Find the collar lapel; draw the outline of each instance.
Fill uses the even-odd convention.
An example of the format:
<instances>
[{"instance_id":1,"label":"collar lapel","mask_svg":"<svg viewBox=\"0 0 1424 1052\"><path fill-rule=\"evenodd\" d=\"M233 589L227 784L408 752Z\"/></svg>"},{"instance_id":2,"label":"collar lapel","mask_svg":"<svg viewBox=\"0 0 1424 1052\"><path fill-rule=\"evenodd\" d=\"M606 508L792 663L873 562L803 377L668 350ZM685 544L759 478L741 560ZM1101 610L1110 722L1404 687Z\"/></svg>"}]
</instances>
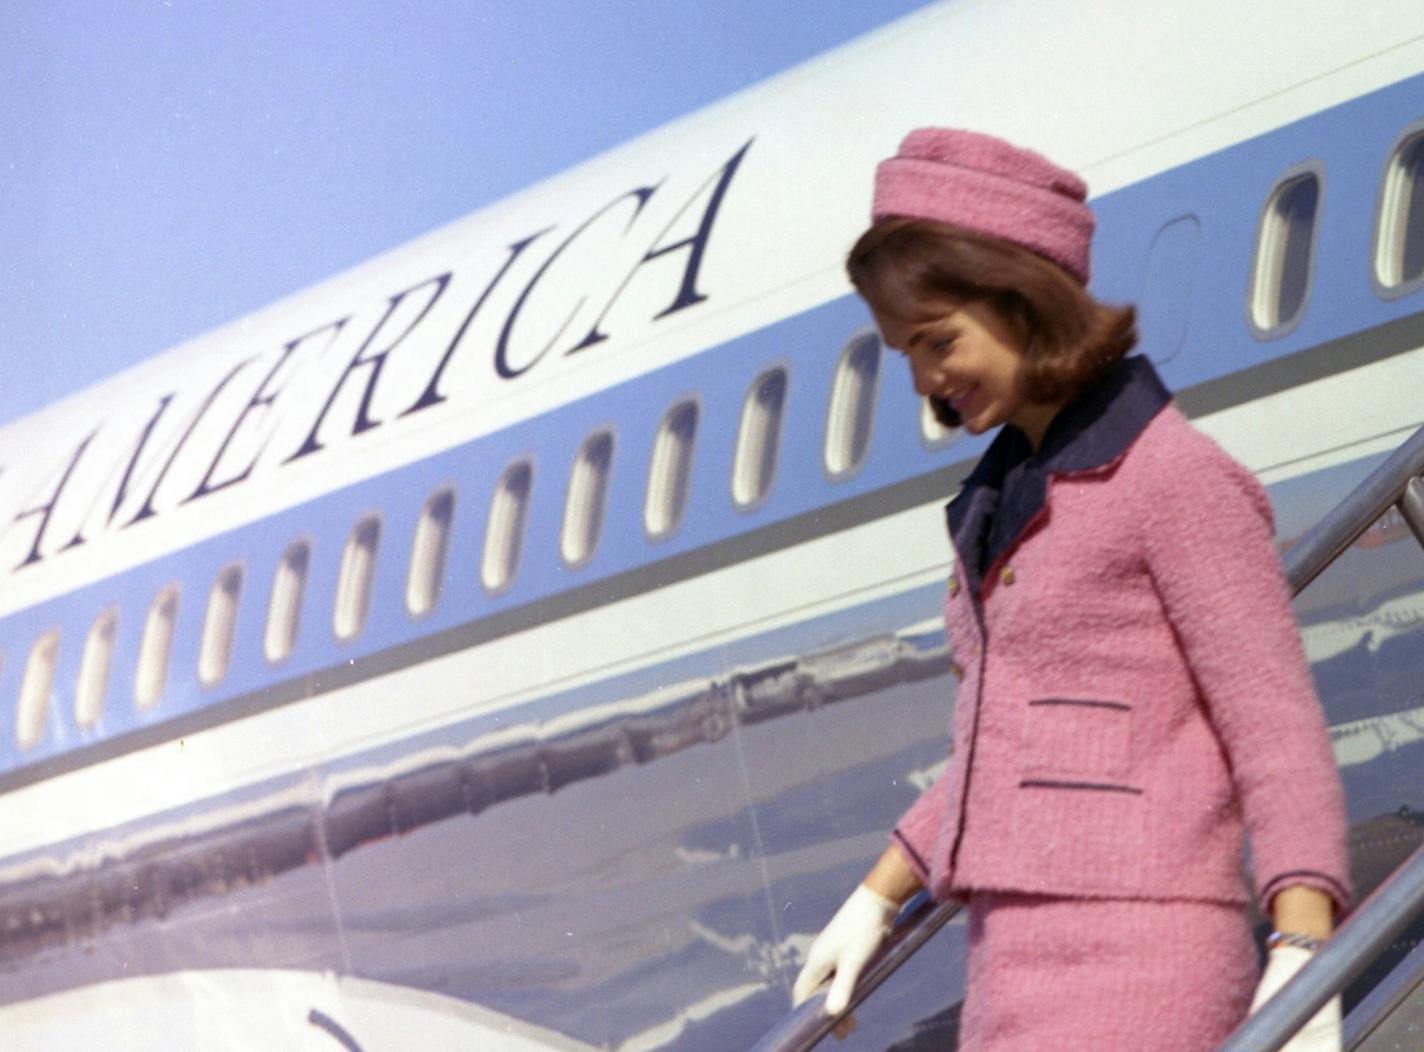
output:
<instances>
[{"instance_id":1,"label":"collar lapel","mask_svg":"<svg viewBox=\"0 0 1424 1052\"><path fill-rule=\"evenodd\" d=\"M1109 466L1121 458L1146 426L1172 398L1147 358L1135 356L1124 360L1054 418L1047 432L1038 458L1050 473L1063 474L1095 470Z\"/></svg>"},{"instance_id":2,"label":"collar lapel","mask_svg":"<svg viewBox=\"0 0 1424 1052\"><path fill-rule=\"evenodd\" d=\"M982 569L988 565L984 555L989 545L990 532L997 517L1005 480L1014 466L1024 461L1031 452L1027 440L1018 429L1006 427L1001 430L966 480L960 494L946 506L948 528L957 556L963 577L973 596L978 597Z\"/></svg>"},{"instance_id":3,"label":"collar lapel","mask_svg":"<svg viewBox=\"0 0 1424 1052\"><path fill-rule=\"evenodd\" d=\"M1124 360L1054 418L1036 455L1018 428L1003 427L966 481L961 492L946 508L947 524L965 582L977 602L983 575L1017 544L1025 530L1046 506L1049 476L1099 470L1115 464L1171 397L1147 358L1133 357Z\"/></svg>"}]
</instances>

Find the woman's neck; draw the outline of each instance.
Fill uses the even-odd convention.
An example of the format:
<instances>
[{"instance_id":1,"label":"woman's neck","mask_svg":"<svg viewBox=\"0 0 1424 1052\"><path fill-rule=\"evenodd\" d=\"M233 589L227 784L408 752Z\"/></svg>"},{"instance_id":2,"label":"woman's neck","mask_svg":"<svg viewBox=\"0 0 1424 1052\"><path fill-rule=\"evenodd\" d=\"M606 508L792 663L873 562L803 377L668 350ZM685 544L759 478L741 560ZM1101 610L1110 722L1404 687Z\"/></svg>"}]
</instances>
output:
<instances>
[{"instance_id":1,"label":"woman's neck","mask_svg":"<svg viewBox=\"0 0 1424 1052\"><path fill-rule=\"evenodd\" d=\"M1063 406L1064 402L1054 403L1027 403L1018 408L1008 422L1018 428L1027 438L1034 453L1039 451L1044 437L1052 421Z\"/></svg>"}]
</instances>

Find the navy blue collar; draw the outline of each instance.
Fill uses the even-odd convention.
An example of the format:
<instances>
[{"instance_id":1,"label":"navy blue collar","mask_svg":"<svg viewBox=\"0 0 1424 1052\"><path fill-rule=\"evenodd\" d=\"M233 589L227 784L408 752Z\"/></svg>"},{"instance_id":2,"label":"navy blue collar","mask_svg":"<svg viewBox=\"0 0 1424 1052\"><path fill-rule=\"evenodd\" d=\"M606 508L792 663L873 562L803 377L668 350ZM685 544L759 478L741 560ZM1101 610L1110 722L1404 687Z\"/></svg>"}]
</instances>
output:
<instances>
[{"instance_id":1,"label":"navy blue collar","mask_svg":"<svg viewBox=\"0 0 1424 1052\"><path fill-rule=\"evenodd\" d=\"M1009 425L1002 429L946 509L949 532L972 595L978 597L981 578L1012 548L1046 505L1048 476L1100 470L1116 462L1171 398L1148 359L1138 356L1124 359L1054 417L1036 454L1021 431Z\"/></svg>"}]
</instances>

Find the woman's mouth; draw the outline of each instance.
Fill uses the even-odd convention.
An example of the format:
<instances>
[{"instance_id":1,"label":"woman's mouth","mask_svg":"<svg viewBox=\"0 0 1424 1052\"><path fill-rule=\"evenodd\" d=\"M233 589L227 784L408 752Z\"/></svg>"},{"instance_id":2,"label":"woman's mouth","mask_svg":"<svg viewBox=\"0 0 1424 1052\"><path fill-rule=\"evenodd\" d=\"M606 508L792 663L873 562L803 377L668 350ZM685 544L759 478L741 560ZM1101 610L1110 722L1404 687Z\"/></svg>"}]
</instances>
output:
<instances>
[{"instance_id":1,"label":"woman's mouth","mask_svg":"<svg viewBox=\"0 0 1424 1052\"><path fill-rule=\"evenodd\" d=\"M978 384L945 395L946 400L956 413L962 416L966 415L973 402L978 390Z\"/></svg>"}]
</instances>

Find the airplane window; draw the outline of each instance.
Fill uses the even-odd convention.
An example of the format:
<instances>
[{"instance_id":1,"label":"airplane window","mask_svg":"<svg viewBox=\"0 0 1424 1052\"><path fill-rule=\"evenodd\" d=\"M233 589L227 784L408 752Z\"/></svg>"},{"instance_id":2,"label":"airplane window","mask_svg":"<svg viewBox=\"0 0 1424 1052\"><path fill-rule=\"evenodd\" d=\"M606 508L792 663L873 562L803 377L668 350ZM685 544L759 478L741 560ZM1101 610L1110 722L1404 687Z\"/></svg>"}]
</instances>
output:
<instances>
[{"instance_id":1,"label":"airplane window","mask_svg":"<svg viewBox=\"0 0 1424 1052\"><path fill-rule=\"evenodd\" d=\"M87 729L96 724L101 713L109 677L118 621L118 607L109 607L101 612L95 619L88 634L82 656L75 702L75 719L78 726Z\"/></svg>"},{"instance_id":2,"label":"airplane window","mask_svg":"<svg viewBox=\"0 0 1424 1052\"><path fill-rule=\"evenodd\" d=\"M613 437L610 431L602 431L590 436L584 443L576 457L568 489L561 541L561 555L568 566L578 566L590 558L600 539L613 452Z\"/></svg>"},{"instance_id":3,"label":"airplane window","mask_svg":"<svg viewBox=\"0 0 1424 1052\"><path fill-rule=\"evenodd\" d=\"M32 648L26 666L21 690L17 721L17 740L22 749L32 748L42 737L46 723L59 647L59 630L55 628L41 635Z\"/></svg>"},{"instance_id":4,"label":"airplane window","mask_svg":"<svg viewBox=\"0 0 1424 1052\"><path fill-rule=\"evenodd\" d=\"M788 386L786 369L774 368L762 374L753 384L745 401L740 423L733 468L732 493L735 504L740 508L747 509L759 503L768 493L775 473L782 420Z\"/></svg>"},{"instance_id":5,"label":"airplane window","mask_svg":"<svg viewBox=\"0 0 1424 1052\"><path fill-rule=\"evenodd\" d=\"M1400 296L1424 286L1424 129L1406 135L1393 152L1382 183L1377 223L1375 269L1377 283L1383 293L1391 297Z\"/></svg>"},{"instance_id":6,"label":"airplane window","mask_svg":"<svg viewBox=\"0 0 1424 1052\"><path fill-rule=\"evenodd\" d=\"M210 591L200 642L198 673L201 684L210 687L219 682L227 673L231 658L232 644L244 574L241 564L235 563L221 569Z\"/></svg>"},{"instance_id":7,"label":"airplane window","mask_svg":"<svg viewBox=\"0 0 1424 1052\"><path fill-rule=\"evenodd\" d=\"M1269 199L1260 224L1250 295L1250 320L1259 338L1275 338L1286 334L1299 322L1308 301L1321 192L1321 177L1315 170L1308 170L1289 175L1278 184Z\"/></svg>"},{"instance_id":8,"label":"airplane window","mask_svg":"<svg viewBox=\"0 0 1424 1052\"><path fill-rule=\"evenodd\" d=\"M519 461L507 468L498 485L492 503L484 547L481 576L485 588L494 593L508 587L518 566L532 489L532 464L528 461Z\"/></svg>"},{"instance_id":9,"label":"airplane window","mask_svg":"<svg viewBox=\"0 0 1424 1052\"><path fill-rule=\"evenodd\" d=\"M369 610L381 530L380 518L375 512L362 517L353 528L343 550L333 614L333 627L338 640L345 642L354 639L364 627Z\"/></svg>"},{"instance_id":10,"label":"airplane window","mask_svg":"<svg viewBox=\"0 0 1424 1052\"><path fill-rule=\"evenodd\" d=\"M824 454L826 470L834 477L845 477L859 468L869 447L872 430L881 356L879 337L873 333L863 333L854 337L843 351L835 373L828 415Z\"/></svg>"},{"instance_id":11,"label":"airplane window","mask_svg":"<svg viewBox=\"0 0 1424 1052\"><path fill-rule=\"evenodd\" d=\"M165 687L170 651L175 628L179 601L179 586L175 583L164 588L155 598L146 617L135 681L135 705L141 711L156 705Z\"/></svg>"},{"instance_id":12,"label":"airplane window","mask_svg":"<svg viewBox=\"0 0 1424 1052\"><path fill-rule=\"evenodd\" d=\"M443 588L454 506L454 490L446 487L432 495L424 505L416 529L408 572L406 595L407 610L413 617L429 613L437 603Z\"/></svg>"},{"instance_id":13,"label":"airplane window","mask_svg":"<svg viewBox=\"0 0 1424 1052\"><path fill-rule=\"evenodd\" d=\"M298 540L289 545L281 557L274 575L264 636L264 654L268 662L277 663L288 657L294 648L300 623L301 605L310 559L310 543L305 540Z\"/></svg>"},{"instance_id":14,"label":"airplane window","mask_svg":"<svg viewBox=\"0 0 1424 1052\"><path fill-rule=\"evenodd\" d=\"M699 419L699 409L696 401L688 400L675 405L665 416L656 436L650 468L644 513L645 529L652 538L666 537L678 527L684 513L690 485L692 458Z\"/></svg>"},{"instance_id":15,"label":"airplane window","mask_svg":"<svg viewBox=\"0 0 1424 1052\"><path fill-rule=\"evenodd\" d=\"M928 448L937 449L949 445L962 433L960 428L945 428L935 415L928 399L921 399L919 416L921 440Z\"/></svg>"}]
</instances>

